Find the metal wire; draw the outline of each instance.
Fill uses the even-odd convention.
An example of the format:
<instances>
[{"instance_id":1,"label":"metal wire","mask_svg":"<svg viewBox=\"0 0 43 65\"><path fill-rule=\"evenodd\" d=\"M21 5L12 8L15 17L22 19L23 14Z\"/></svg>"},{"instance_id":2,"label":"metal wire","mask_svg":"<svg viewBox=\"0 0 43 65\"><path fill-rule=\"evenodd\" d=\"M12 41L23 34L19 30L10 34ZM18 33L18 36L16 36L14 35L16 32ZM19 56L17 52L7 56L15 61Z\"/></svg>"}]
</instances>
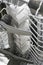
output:
<instances>
[{"instance_id":1,"label":"metal wire","mask_svg":"<svg viewBox=\"0 0 43 65\"><path fill-rule=\"evenodd\" d=\"M0 12L0 13L4 12L2 11L7 9L6 8L3 8Z\"/></svg>"},{"instance_id":2,"label":"metal wire","mask_svg":"<svg viewBox=\"0 0 43 65\"><path fill-rule=\"evenodd\" d=\"M42 0L41 1L39 5L39 7L36 12L35 15L37 15L40 9L43 2L42 1Z\"/></svg>"}]
</instances>

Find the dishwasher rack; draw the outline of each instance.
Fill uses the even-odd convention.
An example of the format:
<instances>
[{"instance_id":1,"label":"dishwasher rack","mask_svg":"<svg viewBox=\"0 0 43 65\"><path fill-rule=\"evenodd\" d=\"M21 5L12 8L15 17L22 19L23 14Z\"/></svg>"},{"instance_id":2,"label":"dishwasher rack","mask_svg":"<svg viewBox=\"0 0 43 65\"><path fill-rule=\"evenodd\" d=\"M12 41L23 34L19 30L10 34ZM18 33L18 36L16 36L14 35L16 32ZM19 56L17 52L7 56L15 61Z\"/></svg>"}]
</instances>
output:
<instances>
[{"instance_id":1,"label":"dishwasher rack","mask_svg":"<svg viewBox=\"0 0 43 65\"><path fill-rule=\"evenodd\" d=\"M43 61L43 20L41 20L33 16L30 16L29 18L30 22L30 26L28 27L30 27L31 35L31 40L33 44L31 46L31 50L30 48L31 52L31 55L33 59L35 64L38 65L42 65Z\"/></svg>"}]
</instances>

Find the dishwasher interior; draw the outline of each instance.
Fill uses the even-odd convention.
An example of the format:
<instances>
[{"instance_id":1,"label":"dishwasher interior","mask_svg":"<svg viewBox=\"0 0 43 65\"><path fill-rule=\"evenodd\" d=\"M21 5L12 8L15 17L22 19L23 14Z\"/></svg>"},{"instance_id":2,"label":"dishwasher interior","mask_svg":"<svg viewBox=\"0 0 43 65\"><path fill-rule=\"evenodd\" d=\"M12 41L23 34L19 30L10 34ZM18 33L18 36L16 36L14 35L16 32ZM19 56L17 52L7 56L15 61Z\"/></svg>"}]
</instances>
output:
<instances>
[{"instance_id":1,"label":"dishwasher interior","mask_svg":"<svg viewBox=\"0 0 43 65\"><path fill-rule=\"evenodd\" d=\"M43 65L43 0L0 0L0 53L4 54L4 56L6 56L9 60L6 65Z\"/></svg>"}]
</instances>

